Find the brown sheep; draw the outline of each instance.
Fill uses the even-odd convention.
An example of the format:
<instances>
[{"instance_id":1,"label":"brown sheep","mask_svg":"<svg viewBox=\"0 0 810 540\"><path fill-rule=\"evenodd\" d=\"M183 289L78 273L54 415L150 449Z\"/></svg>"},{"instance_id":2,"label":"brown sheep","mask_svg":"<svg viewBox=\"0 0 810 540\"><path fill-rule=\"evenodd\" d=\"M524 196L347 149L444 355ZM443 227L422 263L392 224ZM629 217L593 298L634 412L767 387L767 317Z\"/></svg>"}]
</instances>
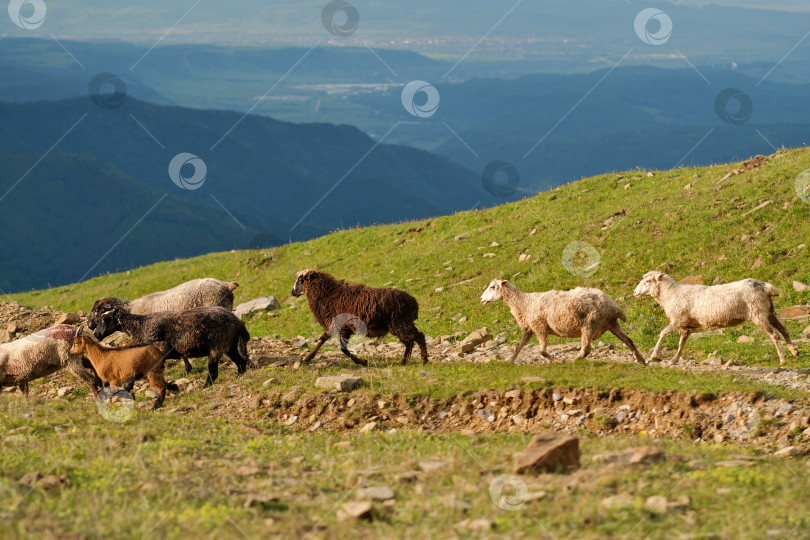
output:
<instances>
[{"instance_id":1,"label":"brown sheep","mask_svg":"<svg viewBox=\"0 0 810 540\"><path fill-rule=\"evenodd\" d=\"M296 280L291 294L296 297L306 295L310 309L325 331L319 338L314 350L305 358L305 362L310 361L330 336L338 337L341 351L359 365L366 366L368 362L353 355L346 347L352 334L364 334L369 337L381 337L390 333L401 340L405 347L402 365L407 364L415 343L419 345L423 365L429 361L424 334L418 330L414 323L418 316L418 302L412 295L394 288L373 288L360 284L353 284L337 280L328 273L317 270L303 270L296 275Z\"/></svg>"}]
</instances>

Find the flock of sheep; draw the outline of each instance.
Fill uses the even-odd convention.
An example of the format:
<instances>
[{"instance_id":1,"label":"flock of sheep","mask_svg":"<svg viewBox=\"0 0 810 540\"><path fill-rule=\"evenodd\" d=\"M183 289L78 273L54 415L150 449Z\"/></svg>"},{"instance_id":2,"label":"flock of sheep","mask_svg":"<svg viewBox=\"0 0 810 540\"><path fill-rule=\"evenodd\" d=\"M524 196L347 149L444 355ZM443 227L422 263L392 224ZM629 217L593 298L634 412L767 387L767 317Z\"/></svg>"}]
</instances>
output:
<instances>
[{"instance_id":1,"label":"flock of sheep","mask_svg":"<svg viewBox=\"0 0 810 540\"><path fill-rule=\"evenodd\" d=\"M244 373L248 363L247 342L251 338L243 322L233 314L233 292L238 283L208 278L193 280L166 291L157 292L132 301L109 297L96 300L88 316L87 328L58 325L0 346L0 386L18 386L27 395L29 382L64 369L79 377L97 395L104 385L119 386L131 392L135 381L145 377L158 395L153 408L161 407L167 390L177 390L177 386L164 380L164 364L167 359L183 359L186 373L190 372L189 358L208 357L207 387L217 379L219 359L225 354L236 364L238 376ZM337 337L341 351L359 365L368 365L348 349L349 340L354 333L377 338L391 333L405 345L403 365L418 344L423 365L429 360L424 334L416 328L419 306L412 295L394 288L374 288L340 281L322 270L304 270L298 273L291 295L306 296L311 312L325 331L304 361L310 361L329 337ZM712 286L681 284L660 271L646 273L634 292L635 297L652 296L664 310L670 323L662 332L649 360L657 362L664 337L672 331L680 331L679 349L671 361L677 363L689 334L695 330L724 328L751 321L772 339L782 364L786 363L780 333L794 358L799 352L774 310L773 297L779 295L774 285L753 279ZM482 304L503 300L509 307L523 335L512 356L512 362L533 335L537 337L545 358L547 335L582 339L578 359L588 356L593 341L609 330L631 350L637 362L646 363L643 356L619 325L627 317L616 302L599 289L578 287L572 290L525 293L506 280L495 279L488 286L480 298ZM116 348L105 346L100 341L118 330L130 335L130 345Z\"/></svg>"}]
</instances>

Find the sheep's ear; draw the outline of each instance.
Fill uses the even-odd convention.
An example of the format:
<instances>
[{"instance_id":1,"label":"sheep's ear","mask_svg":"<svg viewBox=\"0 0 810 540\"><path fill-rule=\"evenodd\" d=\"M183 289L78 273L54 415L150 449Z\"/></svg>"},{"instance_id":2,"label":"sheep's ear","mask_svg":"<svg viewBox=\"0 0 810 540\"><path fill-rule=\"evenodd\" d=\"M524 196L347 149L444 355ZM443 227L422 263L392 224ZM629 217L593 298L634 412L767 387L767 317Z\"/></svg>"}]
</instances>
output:
<instances>
[{"instance_id":1,"label":"sheep's ear","mask_svg":"<svg viewBox=\"0 0 810 540\"><path fill-rule=\"evenodd\" d=\"M502 286L506 284L507 282L507 280L499 280L499 284Z\"/></svg>"},{"instance_id":2,"label":"sheep's ear","mask_svg":"<svg viewBox=\"0 0 810 540\"><path fill-rule=\"evenodd\" d=\"M655 281L662 281L664 274L659 272L655 276Z\"/></svg>"}]
</instances>

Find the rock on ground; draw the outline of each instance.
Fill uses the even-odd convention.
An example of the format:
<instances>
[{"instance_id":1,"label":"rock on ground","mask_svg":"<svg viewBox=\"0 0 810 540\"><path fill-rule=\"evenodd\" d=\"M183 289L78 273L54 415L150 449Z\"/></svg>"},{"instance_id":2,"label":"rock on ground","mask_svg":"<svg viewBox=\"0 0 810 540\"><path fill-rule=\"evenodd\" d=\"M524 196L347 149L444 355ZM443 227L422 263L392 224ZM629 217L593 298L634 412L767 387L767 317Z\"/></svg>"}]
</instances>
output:
<instances>
[{"instance_id":1,"label":"rock on ground","mask_svg":"<svg viewBox=\"0 0 810 540\"><path fill-rule=\"evenodd\" d=\"M576 437L554 432L546 432L534 437L524 450L514 454L514 470L517 474L532 473L537 473L545 471L553 472L559 469L574 469L579 467L580 459L579 443Z\"/></svg>"},{"instance_id":2,"label":"rock on ground","mask_svg":"<svg viewBox=\"0 0 810 540\"><path fill-rule=\"evenodd\" d=\"M349 375L338 375L336 376L326 376L318 377L315 382L316 387L329 390L335 389L340 391L349 392L359 387L362 382L362 378Z\"/></svg>"},{"instance_id":3,"label":"rock on ground","mask_svg":"<svg viewBox=\"0 0 810 540\"><path fill-rule=\"evenodd\" d=\"M245 315L259 311L281 309L281 306L278 300L273 296L269 296L265 297L261 297L238 305L234 310L234 314L241 319Z\"/></svg>"},{"instance_id":4,"label":"rock on ground","mask_svg":"<svg viewBox=\"0 0 810 540\"><path fill-rule=\"evenodd\" d=\"M592 457L594 463L611 464L615 463L622 464L650 464L659 462L664 459L664 452L656 447L647 446L645 447L635 448L621 451L611 452L596 455Z\"/></svg>"}]
</instances>

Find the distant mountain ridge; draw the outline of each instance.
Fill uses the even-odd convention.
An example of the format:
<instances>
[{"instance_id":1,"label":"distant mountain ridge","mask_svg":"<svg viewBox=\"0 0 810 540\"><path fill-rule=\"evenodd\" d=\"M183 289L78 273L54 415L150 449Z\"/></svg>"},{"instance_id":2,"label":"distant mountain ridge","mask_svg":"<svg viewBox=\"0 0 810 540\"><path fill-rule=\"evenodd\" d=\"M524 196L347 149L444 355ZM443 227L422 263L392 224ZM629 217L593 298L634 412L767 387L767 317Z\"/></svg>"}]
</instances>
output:
<instances>
[{"instance_id":1,"label":"distant mountain ridge","mask_svg":"<svg viewBox=\"0 0 810 540\"><path fill-rule=\"evenodd\" d=\"M285 241L311 238L335 229L433 216L495 203L497 199L484 190L476 174L449 160L421 150L379 143L353 127L328 124L294 124L226 111L207 111L149 104L130 98L117 110L102 109L86 98L19 104L0 103L0 197L26 172L20 163L36 161L19 155L40 156L54 150L0 205L0 223L11 224L32 215L40 232L59 230L67 214L92 225L85 233L109 232L111 222L92 219L98 208L120 208L120 222L134 222L164 193L169 197L159 208L177 204L197 219L174 219L161 213L165 231L153 227L154 236L136 247L123 243L119 255L100 265L96 272L223 249L246 248L257 234ZM34 247L14 244L19 256L16 267L7 259L0 286L7 291L78 279L58 268L25 268ZM168 164L181 152L198 156L208 171L200 189L183 190L171 181ZM89 198L74 198L66 208L66 198L41 196L36 186L51 185L58 178L76 191L94 194ZM58 239L44 234L41 248L47 252ZM181 175L189 179L196 171L186 166ZM152 215L138 229L155 222ZM29 227L32 239L38 234ZM176 242L184 235L188 242ZM206 226L194 225L203 219Z\"/></svg>"}]
</instances>

